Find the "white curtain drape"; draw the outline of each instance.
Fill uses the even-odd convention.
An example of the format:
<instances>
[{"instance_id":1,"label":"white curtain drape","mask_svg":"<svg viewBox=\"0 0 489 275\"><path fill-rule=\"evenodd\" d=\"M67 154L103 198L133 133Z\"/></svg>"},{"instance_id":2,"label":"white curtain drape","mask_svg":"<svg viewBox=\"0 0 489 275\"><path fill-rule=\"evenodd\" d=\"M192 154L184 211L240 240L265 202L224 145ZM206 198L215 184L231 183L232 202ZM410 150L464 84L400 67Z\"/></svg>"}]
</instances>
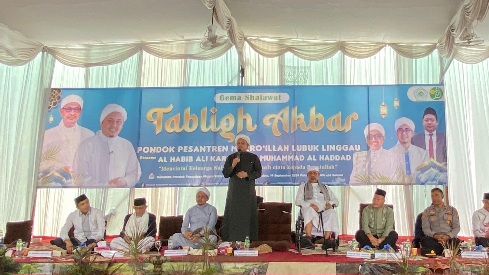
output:
<instances>
[{"instance_id":1,"label":"white curtain drape","mask_svg":"<svg viewBox=\"0 0 489 275\"><path fill-rule=\"evenodd\" d=\"M0 108L2 112L0 119L0 153L0 193L2 197L0 204L1 213L0 218L0 229L4 228L5 222L10 221L29 219L32 215L36 187L37 169L39 163L40 149L37 145L41 143L43 135L39 135L44 130L44 116L47 111L43 109L49 98L49 89L55 60L51 56L41 52L35 59L21 66L8 66L0 64Z\"/></svg>"},{"instance_id":2,"label":"white curtain drape","mask_svg":"<svg viewBox=\"0 0 489 275\"><path fill-rule=\"evenodd\" d=\"M450 142L448 147L449 175L450 180L449 191L450 203L459 210L462 227L461 235L467 236L471 234L471 218L474 211L482 207L482 197L484 192L489 192L487 181L489 177L489 171L486 167L489 160L487 150L489 143L487 136L489 132L489 64L487 60L479 64L469 65L454 61L446 74L447 99L446 103L447 113L447 137Z\"/></svg>"},{"instance_id":3,"label":"white curtain drape","mask_svg":"<svg viewBox=\"0 0 489 275\"><path fill-rule=\"evenodd\" d=\"M430 55L436 47L443 57L450 57L464 63L476 63L489 58L489 47L480 45L468 47L453 44L455 40L451 30L467 29L474 20L481 21L487 12L487 0L466 0L460 12L465 21L462 27L448 27L446 39L436 44L374 43L329 41L294 39L268 38L250 36L246 37L239 28L223 0L201 0L207 8L215 8L214 17L222 28L228 32L229 39L224 44L208 49L202 49L200 40L192 39L176 41L148 41L128 43L94 44L71 46L48 46L32 40L0 23L0 63L15 66L26 64L35 58L43 49L52 55L60 62L66 65L79 67L104 66L119 63L142 51L164 59L186 59L205 60L214 59L223 55L234 46L238 59L238 63L243 66L247 66L246 43L256 52L265 57L278 57L288 52L292 53L305 60L319 60L333 57L339 51L352 58L366 58L375 55L383 48L388 46L401 56L409 58L420 58Z\"/></svg>"},{"instance_id":4,"label":"white curtain drape","mask_svg":"<svg viewBox=\"0 0 489 275\"><path fill-rule=\"evenodd\" d=\"M321 60L301 58L292 49L266 57L255 50L254 45L245 43L243 51L245 58L245 85L317 85L340 84L383 84L410 83L429 84L438 83L442 67L437 50L433 51L430 44L416 50L402 45L369 45L370 50L360 50L366 56L369 51L372 56L361 59L351 58L352 52L360 51L355 47L340 47L330 58ZM464 194L449 193L448 199L462 214L462 235L470 235L470 224L468 220L479 204L486 175L482 165L488 161L483 149L488 127L486 104L489 61L484 61L476 65L465 65L454 61L445 76L447 103L447 136L449 147L450 175L449 190L464 190ZM52 74L48 68L43 69L44 76L52 80L52 87L62 88L81 87L184 86L235 85L238 81L239 58L236 52L229 49L212 60L186 59L161 58L140 47L137 51L112 65L94 66L93 59L80 58L77 62L86 63L86 68L69 67L57 61ZM115 208L115 214L109 221L107 234L118 234L121 228L124 215L129 212L133 198L143 196L148 199L149 210L157 215L170 215L183 214L195 199L194 188L158 188L149 189L40 189L37 194L34 235L57 235L68 213L74 209L73 197L83 192L89 196L93 205L109 213ZM16 146L18 125L5 118L1 121L3 129L9 129L8 135L14 134L16 140L5 138L0 139L0 147L5 156L12 156L2 159L2 182L17 182L21 179L28 187L12 190L20 185L4 184L2 191L20 195L12 196L12 200L18 200L19 208L28 210L8 214L0 222L27 218L33 202L25 200L25 194L34 190L36 159L40 141L37 135ZM429 190L434 186L384 186L388 193L387 202L395 205L396 227L401 235L411 235L414 222L413 217L430 203ZM334 187L333 190L342 202L340 207L343 234L354 234L358 227L358 203L370 201L376 186ZM25 72L16 70L23 67L0 66L0 79L3 87L10 87L13 80L33 81L41 72L32 69L38 61L44 65L53 63L36 59L25 65L24 70L29 71L29 77L23 76ZM12 106L10 99L18 91L1 89L9 92L1 94L1 106L20 114L25 109L31 109L39 121L43 113L40 102L30 98ZM289 187L258 187L256 192L268 201L279 201L294 202L297 186ZM211 187L211 203L217 207L219 214L223 213L227 187ZM13 147L31 148L32 153L28 155L8 151ZM36 119L29 119L29 131L39 131L41 124L31 123ZM421 58L415 59L407 58L404 52L410 52ZM114 60L110 52L100 62ZM27 163L21 171L19 163Z\"/></svg>"},{"instance_id":5,"label":"white curtain drape","mask_svg":"<svg viewBox=\"0 0 489 275\"><path fill-rule=\"evenodd\" d=\"M483 21L487 13L489 6L489 0L465 0L457 12L452 19L443 36L439 41L438 46L441 56L446 57L451 57L457 49L456 40L466 40L466 37L474 34L474 26L479 22Z\"/></svg>"},{"instance_id":6,"label":"white curtain drape","mask_svg":"<svg viewBox=\"0 0 489 275\"><path fill-rule=\"evenodd\" d=\"M419 58L427 56L436 49L436 44L400 44L393 43L389 44L383 43L349 42L326 41L314 40L286 39L265 38L253 37L247 37L246 41L252 49L261 55L267 57L277 57L289 52L305 60L319 60L331 58L339 51L348 56L354 58L365 58L370 57L378 53L383 47L390 46L397 53L402 56L410 58Z\"/></svg>"},{"instance_id":7,"label":"white curtain drape","mask_svg":"<svg viewBox=\"0 0 489 275\"><path fill-rule=\"evenodd\" d=\"M7 65L18 66L24 65L35 59L42 50L43 46L42 44L31 40L26 37L22 34L18 32L12 30L3 24L0 23L0 62Z\"/></svg>"}]
</instances>

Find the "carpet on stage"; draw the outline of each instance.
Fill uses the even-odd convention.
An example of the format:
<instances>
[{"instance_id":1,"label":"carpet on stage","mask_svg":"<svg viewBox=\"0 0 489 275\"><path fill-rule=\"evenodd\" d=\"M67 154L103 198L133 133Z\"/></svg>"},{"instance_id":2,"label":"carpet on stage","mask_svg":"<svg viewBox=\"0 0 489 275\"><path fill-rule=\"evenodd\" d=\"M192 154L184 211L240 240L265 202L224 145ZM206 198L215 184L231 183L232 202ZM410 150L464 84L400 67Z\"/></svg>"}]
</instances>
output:
<instances>
[{"instance_id":1,"label":"carpet on stage","mask_svg":"<svg viewBox=\"0 0 489 275\"><path fill-rule=\"evenodd\" d=\"M397 268L398 262L393 260L370 260L351 258L346 258L347 245L343 243L336 252L328 251L328 255L318 246L315 250L303 249L300 254L293 247L289 251L265 253L255 257L233 256L218 255L210 257L211 266L221 274L308 274L358 274L362 266L377 265L389 265ZM65 274L68 267L74 264L73 256L69 255L64 257L40 258L17 257L13 260L25 266L32 266L37 270L32 274ZM167 262L162 266L165 271L179 270L190 267L200 269L204 260L203 256L188 255L177 257L167 257ZM420 267L431 266L435 265L436 261L446 264L449 259L440 257L434 259L418 256L409 261L411 265ZM462 264L474 274L482 274L477 271L484 265L484 261L473 259L458 259L458 263ZM155 268L151 262L159 253L151 252L140 255L139 261L143 263L145 274L149 274ZM133 274L132 259L128 257L115 258L114 262L121 264L122 268L116 274ZM46 243L32 243L30 250L61 250L61 249ZM98 256L96 261L101 265L105 265L112 260ZM489 266L487 259L485 265Z\"/></svg>"}]
</instances>

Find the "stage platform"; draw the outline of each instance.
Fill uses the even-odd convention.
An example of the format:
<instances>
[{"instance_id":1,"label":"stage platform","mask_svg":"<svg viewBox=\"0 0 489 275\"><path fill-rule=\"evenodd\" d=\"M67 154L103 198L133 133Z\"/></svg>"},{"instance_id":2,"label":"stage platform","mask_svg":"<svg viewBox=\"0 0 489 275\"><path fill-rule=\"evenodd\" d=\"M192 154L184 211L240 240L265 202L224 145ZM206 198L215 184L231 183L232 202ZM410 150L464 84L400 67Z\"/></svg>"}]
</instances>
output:
<instances>
[{"instance_id":1,"label":"stage platform","mask_svg":"<svg viewBox=\"0 0 489 275\"><path fill-rule=\"evenodd\" d=\"M211 268L218 274L341 274L392 274L399 269L399 260L379 260L347 258L346 253L347 248L344 244L335 252L327 255L319 248L312 250L304 250L300 253L293 249L282 252L272 252L253 257L220 255L209 257ZM30 269L32 274L70 274L70 270L74 265L73 256L69 255L64 257L42 258L14 257L14 261L24 266L21 272L25 274ZM162 265L164 274L199 274L204 261L204 256L183 256L165 257L166 262ZM429 258L418 256L411 258L409 262L413 274L428 274L430 268L439 271L449 268L449 259L443 257ZM94 266L102 270L108 266L119 267L115 274L134 274L133 258L125 257L111 259L98 256L93 258ZM489 259L467 259L457 258L457 267L465 274L485 274L483 269L489 270ZM153 274L154 266L151 262L159 255L156 251L139 255L140 274ZM33 244L30 250L43 249L60 249L46 244ZM189 273L182 272L190 270L193 272Z\"/></svg>"}]
</instances>

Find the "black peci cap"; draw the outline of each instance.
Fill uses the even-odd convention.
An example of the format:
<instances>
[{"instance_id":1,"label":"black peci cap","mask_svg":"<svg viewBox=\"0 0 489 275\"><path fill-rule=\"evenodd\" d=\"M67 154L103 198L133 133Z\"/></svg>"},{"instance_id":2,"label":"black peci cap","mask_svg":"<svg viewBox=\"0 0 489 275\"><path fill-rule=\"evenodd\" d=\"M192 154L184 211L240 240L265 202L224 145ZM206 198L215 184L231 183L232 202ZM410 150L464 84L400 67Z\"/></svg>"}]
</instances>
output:
<instances>
[{"instance_id":1,"label":"black peci cap","mask_svg":"<svg viewBox=\"0 0 489 275\"><path fill-rule=\"evenodd\" d=\"M434 118L437 119L437 115L435 110L433 108L429 107L427 107L424 111L423 115L423 119L425 115L430 114L436 117Z\"/></svg>"},{"instance_id":2,"label":"black peci cap","mask_svg":"<svg viewBox=\"0 0 489 275\"><path fill-rule=\"evenodd\" d=\"M77 197L76 197L74 201L75 201L76 205L79 205L77 204L87 199L89 198L84 194L81 195Z\"/></svg>"},{"instance_id":3,"label":"black peci cap","mask_svg":"<svg viewBox=\"0 0 489 275\"><path fill-rule=\"evenodd\" d=\"M144 198L137 198L135 199L134 200L134 206L141 206L146 205L146 199Z\"/></svg>"},{"instance_id":4,"label":"black peci cap","mask_svg":"<svg viewBox=\"0 0 489 275\"><path fill-rule=\"evenodd\" d=\"M380 195L384 197L385 197L386 193L386 191L378 188L377 189L375 192L375 194Z\"/></svg>"}]
</instances>

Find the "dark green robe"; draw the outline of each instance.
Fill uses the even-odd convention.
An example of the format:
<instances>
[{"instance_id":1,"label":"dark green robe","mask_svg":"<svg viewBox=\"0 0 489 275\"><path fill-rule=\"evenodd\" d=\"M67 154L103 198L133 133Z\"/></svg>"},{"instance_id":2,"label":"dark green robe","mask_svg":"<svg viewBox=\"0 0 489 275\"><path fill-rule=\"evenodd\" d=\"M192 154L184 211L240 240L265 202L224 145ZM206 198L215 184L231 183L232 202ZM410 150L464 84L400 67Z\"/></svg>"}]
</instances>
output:
<instances>
[{"instance_id":1,"label":"dark green robe","mask_svg":"<svg viewBox=\"0 0 489 275\"><path fill-rule=\"evenodd\" d=\"M229 178L229 182L225 208L224 214L223 227L221 231L223 241L244 241L247 235L252 240L257 240L258 236L258 228L257 207L255 187L255 179L261 177L262 173L262 167L258 156L249 152L241 152L240 162L232 169L232 160L236 157L237 153L230 154L227 158L222 172L225 178ZM235 174L243 170L249 174L247 178L241 179Z\"/></svg>"}]
</instances>

